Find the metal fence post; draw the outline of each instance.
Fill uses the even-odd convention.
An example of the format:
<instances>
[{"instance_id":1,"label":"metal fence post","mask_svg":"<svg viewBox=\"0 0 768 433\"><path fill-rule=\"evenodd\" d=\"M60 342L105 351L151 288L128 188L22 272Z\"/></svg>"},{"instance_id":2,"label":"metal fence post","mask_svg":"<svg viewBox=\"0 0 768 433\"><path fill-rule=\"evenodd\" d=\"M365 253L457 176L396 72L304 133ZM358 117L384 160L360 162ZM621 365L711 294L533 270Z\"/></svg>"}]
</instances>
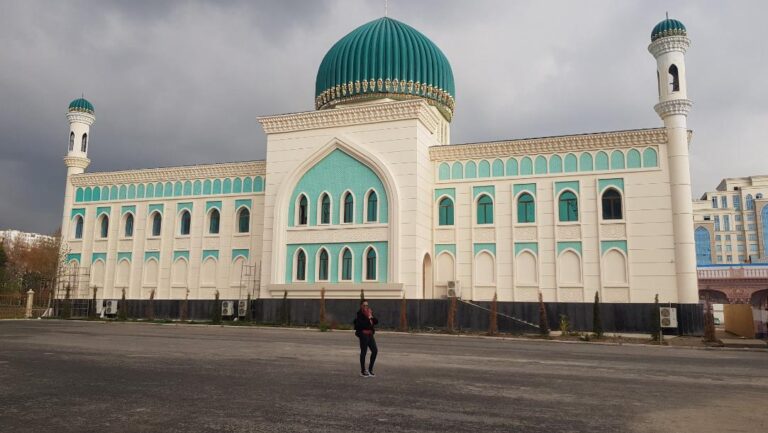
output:
<instances>
[{"instance_id":1,"label":"metal fence post","mask_svg":"<svg viewBox=\"0 0 768 433\"><path fill-rule=\"evenodd\" d=\"M31 289L27 291L27 298L26 307L25 318L28 318L26 319L32 318L32 312L34 296L34 291Z\"/></svg>"}]
</instances>

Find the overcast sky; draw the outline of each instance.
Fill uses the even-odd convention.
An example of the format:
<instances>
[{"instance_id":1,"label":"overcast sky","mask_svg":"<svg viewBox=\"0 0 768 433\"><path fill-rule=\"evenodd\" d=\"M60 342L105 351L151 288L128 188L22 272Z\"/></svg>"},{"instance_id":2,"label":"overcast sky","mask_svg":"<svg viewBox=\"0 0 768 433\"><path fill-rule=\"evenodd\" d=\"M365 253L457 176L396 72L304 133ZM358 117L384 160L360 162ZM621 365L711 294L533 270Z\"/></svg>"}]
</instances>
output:
<instances>
[{"instance_id":1,"label":"overcast sky","mask_svg":"<svg viewBox=\"0 0 768 433\"><path fill-rule=\"evenodd\" d=\"M228 1L0 1L0 229L11 228L37 232L53 232L60 225L65 177L64 157L68 139L67 104L82 94L96 106L96 120L91 136L89 172L201 163L264 159L265 137L256 116L313 109L315 75L320 61L331 45L355 27L384 15L384 0ZM447 1L389 0L389 15L418 29L438 45L450 60L455 75L457 108L452 127L452 142L458 143L662 126L652 107L657 101L655 61L647 51L650 30L668 12L685 23L693 44L686 58L690 98L695 102L688 123L694 134L691 163L694 196L713 189L723 177L766 174L768 115L768 58L766 54L768 3L760 1Z\"/></svg>"}]
</instances>

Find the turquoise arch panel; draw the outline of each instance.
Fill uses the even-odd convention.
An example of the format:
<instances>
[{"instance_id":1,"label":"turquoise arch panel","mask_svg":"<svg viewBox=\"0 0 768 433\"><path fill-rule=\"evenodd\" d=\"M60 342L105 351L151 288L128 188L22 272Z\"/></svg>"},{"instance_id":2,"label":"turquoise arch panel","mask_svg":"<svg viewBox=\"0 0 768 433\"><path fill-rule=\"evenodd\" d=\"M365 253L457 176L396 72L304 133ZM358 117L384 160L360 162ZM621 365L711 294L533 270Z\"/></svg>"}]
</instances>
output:
<instances>
[{"instance_id":1,"label":"turquoise arch panel","mask_svg":"<svg viewBox=\"0 0 768 433\"><path fill-rule=\"evenodd\" d=\"M177 203L177 213L182 211L183 210L187 210L191 213L193 210L193 202L183 202L181 203Z\"/></svg>"},{"instance_id":2,"label":"turquoise arch panel","mask_svg":"<svg viewBox=\"0 0 768 433\"><path fill-rule=\"evenodd\" d=\"M514 248L515 256L519 255L522 251L526 250L530 250L534 252L534 254L538 255L538 242L514 242Z\"/></svg>"},{"instance_id":3,"label":"turquoise arch panel","mask_svg":"<svg viewBox=\"0 0 768 433\"><path fill-rule=\"evenodd\" d=\"M126 185L121 185L119 188L118 199L121 200L125 200L127 197L127 189Z\"/></svg>"},{"instance_id":4,"label":"turquoise arch panel","mask_svg":"<svg viewBox=\"0 0 768 433\"><path fill-rule=\"evenodd\" d=\"M506 175L509 176L517 176L518 174L518 163L516 159L514 158L509 158L506 163Z\"/></svg>"},{"instance_id":5,"label":"turquoise arch panel","mask_svg":"<svg viewBox=\"0 0 768 433\"><path fill-rule=\"evenodd\" d=\"M481 160L478 166L478 176L481 178L489 178L491 175L491 167L489 161L485 160Z\"/></svg>"},{"instance_id":6,"label":"turquoise arch panel","mask_svg":"<svg viewBox=\"0 0 768 433\"><path fill-rule=\"evenodd\" d=\"M145 197L148 198L154 198L154 184L150 183L151 184L148 184L146 188L146 192Z\"/></svg>"},{"instance_id":7,"label":"turquoise arch panel","mask_svg":"<svg viewBox=\"0 0 768 433\"><path fill-rule=\"evenodd\" d=\"M480 252L484 250L490 251L495 257L496 253L496 244L494 243L475 243L473 246L473 252L475 256Z\"/></svg>"},{"instance_id":8,"label":"turquoise arch panel","mask_svg":"<svg viewBox=\"0 0 768 433\"><path fill-rule=\"evenodd\" d=\"M73 208L71 211L71 218L73 218L78 215L79 215L84 218L85 216L85 208Z\"/></svg>"},{"instance_id":9,"label":"turquoise arch panel","mask_svg":"<svg viewBox=\"0 0 768 433\"><path fill-rule=\"evenodd\" d=\"M201 261L205 261L207 258L212 257L218 261L219 257L219 250L203 250L202 252Z\"/></svg>"},{"instance_id":10,"label":"turquoise arch panel","mask_svg":"<svg viewBox=\"0 0 768 433\"><path fill-rule=\"evenodd\" d=\"M217 195L222 193L222 183L220 179L215 179L213 182L212 194Z\"/></svg>"},{"instance_id":11,"label":"turquoise arch panel","mask_svg":"<svg viewBox=\"0 0 768 433\"><path fill-rule=\"evenodd\" d=\"M160 198L161 198L164 196L163 192L163 184L159 182L155 184L155 197Z\"/></svg>"},{"instance_id":12,"label":"turquoise arch panel","mask_svg":"<svg viewBox=\"0 0 768 433\"><path fill-rule=\"evenodd\" d=\"M246 177L243 182L243 193L249 193L253 192L253 182L252 178L248 177Z\"/></svg>"},{"instance_id":13,"label":"turquoise arch panel","mask_svg":"<svg viewBox=\"0 0 768 433\"><path fill-rule=\"evenodd\" d=\"M513 192L514 196L516 196L521 192L525 191L531 193L535 198L536 194L536 184L534 183L527 183L525 184L515 184L513 187Z\"/></svg>"},{"instance_id":14,"label":"turquoise arch panel","mask_svg":"<svg viewBox=\"0 0 768 433\"><path fill-rule=\"evenodd\" d=\"M68 253L66 256L66 261L69 262L73 261L73 260L79 263L81 263L81 253Z\"/></svg>"},{"instance_id":15,"label":"turquoise arch panel","mask_svg":"<svg viewBox=\"0 0 768 433\"><path fill-rule=\"evenodd\" d=\"M203 195L210 195L212 192L212 182L209 180L205 180L203 184Z\"/></svg>"},{"instance_id":16,"label":"turquoise arch panel","mask_svg":"<svg viewBox=\"0 0 768 433\"><path fill-rule=\"evenodd\" d=\"M636 149L630 149L627 153L627 168L640 168L642 165L641 156L640 152Z\"/></svg>"},{"instance_id":17,"label":"turquoise arch panel","mask_svg":"<svg viewBox=\"0 0 768 433\"><path fill-rule=\"evenodd\" d=\"M565 156L564 161L564 171L567 173L573 173L578 171L578 165L577 158L575 154L570 153Z\"/></svg>"},{"instance_id":18,"label":"turquoise arch panel","mask_svg":"<svg viewBox=\"0 0 768 433\"><path fill-rule=\"evenodd\" d=\"M601 241L601 255L606 253L610 249L616 248L622 251L627 255L627 242L624 240L617 240L613 241Z\"/></svg>"},{"instance_id":19,"label":"turquoise arch panel","mask_svg":"<svg viewBox=\"0 0 768 433\"><path fill-rule=\"evenodd\" d=\"M188 181L185 181L183 185L183 195L186 196L191 196L192 194L192 182Z\"/></svg>"},{"instance_id":20,"label":"turquoise arch panel","mask_svg":"<svg viewBox=\"0 0 768 433\"><path fill-rule=\"evenodd\" d=\"M83 201L88 202L92 201L92 191L91 187L88 187L84 189Z\"/></svg>"},{"instance_id":21,"label":"turquoise arch panel","mask_svg":"<svg viewBox=\"0 0 768 433\"><path fill-rule=\"evenodd\" d=\"M137 188L136 197L136 198L141 199L143 199L145 195L145 188L144 184L138 184Z\"/></svg>"},{"instance_id":22,"label":"turquoise arch panel","mask_svg":"<svg viewBox=\"0 0 768 433\"><path fill-rule=\"evenodd\" d=\"M233 193L237 194L242 193L242 179L240 178L235 178L233 182L232 189Z\"/></svg>"},{"instance_id":23,"label":"turquoise arch panel","mask_svg":"<svg viewBox=\"0 0 768 433\"><path fill-rule=\"evenodd\" d=\"M118 252L117 255L117 261L118 263L122 261L123 260L132 261L132 252Z\"/></svg>"},{"instance_id":24,"label":"turquoise arch panel","mask_svg":"<svg viewBox=\"0 0 768 433\"><path fill-rule=\"evenodd\" d=\"M451 179L463 179L463 167L462 163L457 161L458 162L454 162L452 168Z\"/></svg>"},{"instance_id":25,"label":"turquoise arch panel","mask_svg":"<svg viewBox=\"0 0 768 433\"><path fill-rule=\"evenodd\" d=\"M207 201L206 204L206 214L212 208L217 208L220 212L222 209L222 201Z\"/></svg>"},{"instance_id":26,"label":"turquoise arch panel","mask_svg":"<svg viewBox=\"0 0 768 433\"><path fill-rule=\"evenodd\" d=\"M202 184L200 180L195 180L193 184L193 194L194 196L198 196L202 194Z\"/></svg>"},{"instance_id":27,"label":"turquoise arch panel","mask_svg":"<svg viewBox=\"0 0 768 433\"><path fill-rule=\"evenodd\" d=\"M183 185L180 181L176 181L174 185L173 196L178 197L182 196L183 192Z\"/></svg>"},{"instance_id":28,"label":"turquoise arch panel","mask_svg":"<svg viewBox=\"0 0 768 433\"><path fill-rule=\"evenodd\" d=\"M643 167L658 167L658 157L657 152L654 148L648 147L643 152Z\"/></svg>"},{"instance_id":29,"label":"turquoise arch panel","mask_svg":"<svg viewBox=\"0 0 768 433\"><path fill-rule=\"evenodd\" d=\"M611 160L610 167L612 170L625 169L625 157L623 152L619 150L614 150L611 154Z\"/></svg>"},{"instance_id":30,"label":"turquoise arch panel","mask_svg":"<svg viewBox=\"0 0 768 433\"><path fill-rule=\"evenodd\" d=\"M117 186L112 186L110 190L110 195L109 193L110 200L117 200L118 198L118 190Z\"/></svg>"},{"instance_id":31,"label":"turquoise arch panel","mask_svg":"<svg viewBox=\"0 0 768 433\"><path fill-rule=\"evenodd\" d=\"M378 193L379 221L383 223L388 223L388 197L382 182L372 169L340 149L335 149L314 165L301 177L293 191L288 204L288 225L293 227L295 207L299 194L306 194L310 203L316 203L322 193L326 191L332 196L332 202L337 204L331 208L332 224L340 224L340 205L343 194L348 190L353 193L355 200L355 213L353 221L358 224L363 222L364 201L368 190L373 189ZM309 225L317 225L317 212L309 212Z\"/></svg>"},{"instance_id":32,"label":"turquoise arch panel","mask_svg":"<svg viewBox=\"0 0 768 433\"><path fill-rule=\"evenodd\" d=\"M561 157L558 155L553 155L550 157L549 164L549 172L552 173L561 173L563 170Z\"/></svg>"},{"instance_id":33,"label":"turquoise arch panel","mask_svg":"<svg viewBox=\"0 0 768 433\"><path fill-rule=\"evenodd\" d=\"M170 182L166 182L163 189L163 196L166 197L172 197L173 195L173 184Z\"/></svg>"},{"instance_id":34,"label":"turquoise arch panel","mask_svg":"<svg viewBox=\"0 0 768 433\"><path fill-rule=\"evenodd\" d=\"M75 202L82 202L84 198L84 192L83 188L78 188L76 189L75 198Z\"/></svg>"},{"instance_id":35,"label":"turquoise arch panel","mask_svg":"<svg viewBox=\"0 0 768 433\"><path fill-rule=\"evenodd\" d=\"M557 254L558 256L567 249L572 249L578 252L579 255L582 255L582 243L579 241L570 241L566 242L557 242Z\"/></svg>"},{"instance_id":36,"label":"turquoise arch panel","mask_svg":"<svg viewBox=\"0 0 768 433\"><path fill-rule=\"evenodd\" d=\"M190 253L188 250L179 250L173 252L173 262L174 262L180 258L183 258L189 261Z\"/></svg>"},{"instance_id":37,"label":"turquoise arch panel","mask_svg":"<svg viewBox=\"0 0 768 433\"><path fill-rule=\"evenodd\" d=\"M106 258L107 254L102 252L93 252L92 255L91 263L95 263L97 260L101 260L102 262L106 263Z\"/></svg>"},{"instance_id":38,"label":"turquoise arch panel","mask_svg":"<svg viewBox=\"0 0 768 433\"><path fill-rule=\"evenodd\" d=\"M105 206L103 207L97 207L96 211L96 215L97 217L101 215L101 214L105 214L108 216L110 216L111 211L111 207L109 206Z\"/></svg>"},{"instance_id":39,"label":"turquoise arch panel","mask_svg":"<svg viewBox=\"0 0 768 433\"><path fill-rule=\"evenodd\" d=\"M261 176L258 176L254 178L253 183L253 192L264 192L265 185L265 181L264 180Z\"/></svg>"},{"instance_id":40,"label":"turquoise arch panel","mask_svg":"<svg viewBox=\"0 0 768 433\"><path fill-rule=\"evenodd\" d=\"M599 194L607 187L612 186L616 188L623 193L624 187L624 182L623 178L613 178L611 179L599 179L598 184Z\"/></svg>"},{"instance_id":41,"label":"turquoise arch panel","mask_svg":"<svg viewBox=\"0 0 768 433\"><path fill-rule=\"evenodd\" d=\"M495 177L503 177L504 175L504 164L502 160L501 159L497 159L493 161L492 168L492 176Z\"/></svg>"},{"instance_id":42,"label":"turquoise arch panel","mask_svg":"<svg viewBox=\"0 0 768 433\"><path fill-rule=\"evenodd\" d=\"M474 186L473 189L473 199L476 199L479 195L484 193L487 194L495 201L495 186L493 185L486 185L484 186Z\"/></svg>"},{"instance_id":43,"label":"turquoise arch panel","mask_svg":"<svg viewBox=\"0 0 768 433\"><path fill-rule=\"evenodd\" d=\"M249 254L250 250L248 249L233 249L232 252L232 259L233 261L239 257L244 257L247 261L249 258Z\"/></svg>"},{"instance_id":44,"label":"turquoise arch panel","mask_svg":"<svg viewBox=\"0 0 768 433\"><path fill-rule=\"evenodd\" d=\"M160 213L161 214L163 214L164 208L164 204L160 203L162 204L149 204L147 214L150 215L154 212L156 211Z\"/></svg>"},{"instance_id":45,"label":"turquoise arch panel","mask_svg":"<svg viewBox=\"0 0 768 433\"><path fill-rule=\"evenodd\" d=\"M435 256L437 256L441 253L446 251L451 253L455 258L456 254L456 245L454 244L436 244L435 247Z\"/></svg>"},{"instance_id":46,"label":"turquoise arch panel","mask_svg":"<svg viewBox=\"0 0 768 433\"><path fill-rule=\"evenodd\" d=\"M388 282L388 242L354 242L349 243L306 244L289 244L287 248L285 281L289 283L293 282L295 273L293 268L296 251L301 248L305 251L307 258L307 269L305 282L310 283L315 282L315 272L317 264L317 253L321 247L329 251L329 279L331 283L338 283L340 253L344 247L349 247L353 256L353 283L359 283L363 281L362 271L363 267L364 254L369 246L373 246L377 252L377 282Z\"/></svg>"},{"instance_id":47,"label":"turquoise arch panel","mask_svg":"<svg viewBox=\"0 0 768 433\"><path fill-rule=\"evenodd\" d=\"M129 212L135 215L136 215L136 206L134 205L125 205L121 207L121 215L122 215Z\"/></svg>"},{"instance_id":48,"label":"turquoise arch panel","mask_svg":"<svg viewBox=\"0 0 768 433\"><path fill-rule=\"evenodd\" d=\"M100 201L101 199L101 188L97 187L96 186L93 190L92 199L94 201Z\"/></svg>"},{"instance_id":49,"label":"turquoise arch panel","mask_svg":"<svg viewBox=\"0 0 768 433\"><path fill-rule=\"evenodd\" d=\"M232 191L232 183L231 179L227 178L223 180L223 184L222 189L223 194L230 194Z\"/></svg>"},{"instance_id":50,"label":"turquoise arch panel","mask_svg":"<svg viewBox=\"0 0 768 433\"><path fill-rule=\"evenodd\" d=\"M157 260L159 263L160 257L160 253L157 251L148 251L144 253L144 261L149 261L147 260L153 259Z\"/></svg>"},{"instance_id":51,"label":"turquoise arch panel","mask_svg":"<svg viewBox=\"0 0 768 433\"><path fill-rule=\"evenodd\" d=\"M250 199L239 199L235 201L235 210L238 210L239 208L244 206L248 208L248 209L252 209L252 200Z\"/></svg>"},{"instance_id":52,"label":"turquoise arch panel","mask_svg":"<svg viewBox=\"0 0 768 433\"><path fill-rule=\"evenodd\" d=\"M136 198L136 188L135 184L132 184L128 186L127 199L131 200Z\"/></svg>"},{"instance_id":53,"label":"turquoise arch panel","mask_svg":"<svg viewBox=\"0 0 768 433\"><path fill-rule=\"evenodd\" d=\"M477 166L475 162L470 160L465 165L465 175L464 177L468 179L476 178L477 176Z\"/></svg>"},{"instance_id":54,"label":"turquoise arch panel","mask_svg":"<svg viewBox=\"0 0 768 433\"><path fill-rule=\"evenodd\" d=\"M531 158L526 156L521 159L520 163L520 167L519 174L522 175L532 175L533 173L533 164Z\"/></svg>"},{"instance_id":55,"label":"turquoise arch panel","mask_svg":"<svg viewBox=\"0 0 768 433\"><path fill-rule=\"evenodd\" d=\"M596 154L595 159L595 170L608 170L609 168L608 156L605 152L601 151Z\"/></svg>"},{"instance_id":56,"label":"turquoise arch panel","mask_svg":"<svg viewBox=\"0 0 768 433\"><path fill-rule=\"evenodd\" d=\"M536 157L535 162L535 174L546 174L547 172L547 161L545 157L540 155Z\"/></svg>"},{"instance_id":57,"label":"turquoise arch panel","mask_svg":"<svg viewBox=\"0 0 768 433\"><path fill-rule=\"evenodd\" d=\"M439 188L434 190L434 199L436 200L440 197L444 195L450 196L453 200L455 204L455 188Z\"/></svg>"},{"instance_id":58,"label":"turquoise arch panel","mask_svg":"<svg viewBox=\"0 0 768 433\"><path fill-rule=\"evenodd\" d=\"M576 192L578 195L580 191L578 181L564 181L562 182L555 182L555 194L558 195L564 189L570 189Z\"/></svg>"},{"instance_id":59,"label":"turquoise arch panel","mask_svg":"<svg viewBox=\"0 0 768 433\"><path fill-rule=\"evenodd\" d=\"M450 175L450 166L446 163L444 162L439 165L438 174L438 179L441 180L450 180L451 176Z\"/></svg>"},{"instance_id":60,"label":"turquoise arch panel","mask_svg":"<svg viewBox=\"0 0 768 433\"><path fill-rule=\"evenodd\" d=\"M101 200L106 201L110 199L109 194L109 187L105 186L101 188Z\"/></svg>"}]
</instances>

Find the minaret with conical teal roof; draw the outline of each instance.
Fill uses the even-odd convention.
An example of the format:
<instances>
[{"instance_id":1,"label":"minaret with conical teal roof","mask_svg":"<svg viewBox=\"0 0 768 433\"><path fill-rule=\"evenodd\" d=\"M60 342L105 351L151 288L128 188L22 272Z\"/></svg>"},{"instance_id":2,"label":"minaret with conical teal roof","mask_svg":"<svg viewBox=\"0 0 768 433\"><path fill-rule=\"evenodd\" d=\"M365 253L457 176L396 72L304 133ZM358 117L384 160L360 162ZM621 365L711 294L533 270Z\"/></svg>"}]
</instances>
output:
<instances>
[{"instance_id":1,"label":"minaret with conical teal roof","mask_svg":"<svg viewBox=\"0 0 768 433\"><path fill-rule=\"evenodd\" d=\"M657 78L659 101L654 108L664 123L667 133L667 162L669 171L675 254L674 253L678 294L677 302L689 304L698 302L698 281L696 271L696 257L693 224L693 217L687 116L693 104L687 97L687 88L685 56L690 44L685 26L679 21L668 17L653 28L648 49L657 61Z\"/></svg>"},{"instance_id":2,"label":"minaret with conical teal roof","mask_svg":"<svg viewBox=\"0 0 768 433\"><path fill-rule=\"evenodd\" d=\"M93 104L82 97L72 101L69 105L67 113L67 118L69 122L69 132L67 144L67 152L64 160L67 170L64 211L61 228L62 240L69 238L71 205L73 201L74 189L71 180L72 175L82 174L89 165L88 152L90 144L90 128L95 121L95 110Z\"/></svg>"}]
</instances>

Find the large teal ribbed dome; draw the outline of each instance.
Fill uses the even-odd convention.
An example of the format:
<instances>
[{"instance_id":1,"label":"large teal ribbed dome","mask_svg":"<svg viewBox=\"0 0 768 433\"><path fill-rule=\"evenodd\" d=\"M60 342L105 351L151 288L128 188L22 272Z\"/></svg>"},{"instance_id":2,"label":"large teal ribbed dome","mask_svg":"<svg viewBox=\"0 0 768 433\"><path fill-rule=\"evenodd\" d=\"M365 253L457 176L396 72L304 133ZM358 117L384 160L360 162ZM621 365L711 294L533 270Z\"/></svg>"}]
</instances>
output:
<instances>
[{"instance_id":1,"label":"large teal ribbed dome","mask_svg":"<svg viewBox=\"0 0 768 433\"><path fill-rule=\"evenodd\" d=\"M94 115L95 111L94 106L87 100L83 98L79 98L72 101L69 105L69 111L80 111L89 113Z\"/></svg>"},{"instance_id":2,"label":"large teal ribbed dome","mask_svg":"<svg viewBox=\"0 0 768 433\"><path fill-rule=\"evenodd\" d=\"M455 105L455 93L453 75L449 62L440 49L424 35L408 25L388 17L384 17L360 26L338 41L326 54L320 65L316 80L316 109L329 108L340 102L388 97L393 99L424 98L437 107L450 121Z\"/></svg>"},{"instance_id":3,"label":"large teal ribbed dome","mask_svg":"<svg viewBox=\"0 0 768 433\"><path fill-rule=\"evenodd\" d=\"M653 28L651 36L651 40L654 41L660 38L670 36L686 36L687 31L683 23L678 20L667 18L660 22Z\"/></svg>"}]
</instances>

